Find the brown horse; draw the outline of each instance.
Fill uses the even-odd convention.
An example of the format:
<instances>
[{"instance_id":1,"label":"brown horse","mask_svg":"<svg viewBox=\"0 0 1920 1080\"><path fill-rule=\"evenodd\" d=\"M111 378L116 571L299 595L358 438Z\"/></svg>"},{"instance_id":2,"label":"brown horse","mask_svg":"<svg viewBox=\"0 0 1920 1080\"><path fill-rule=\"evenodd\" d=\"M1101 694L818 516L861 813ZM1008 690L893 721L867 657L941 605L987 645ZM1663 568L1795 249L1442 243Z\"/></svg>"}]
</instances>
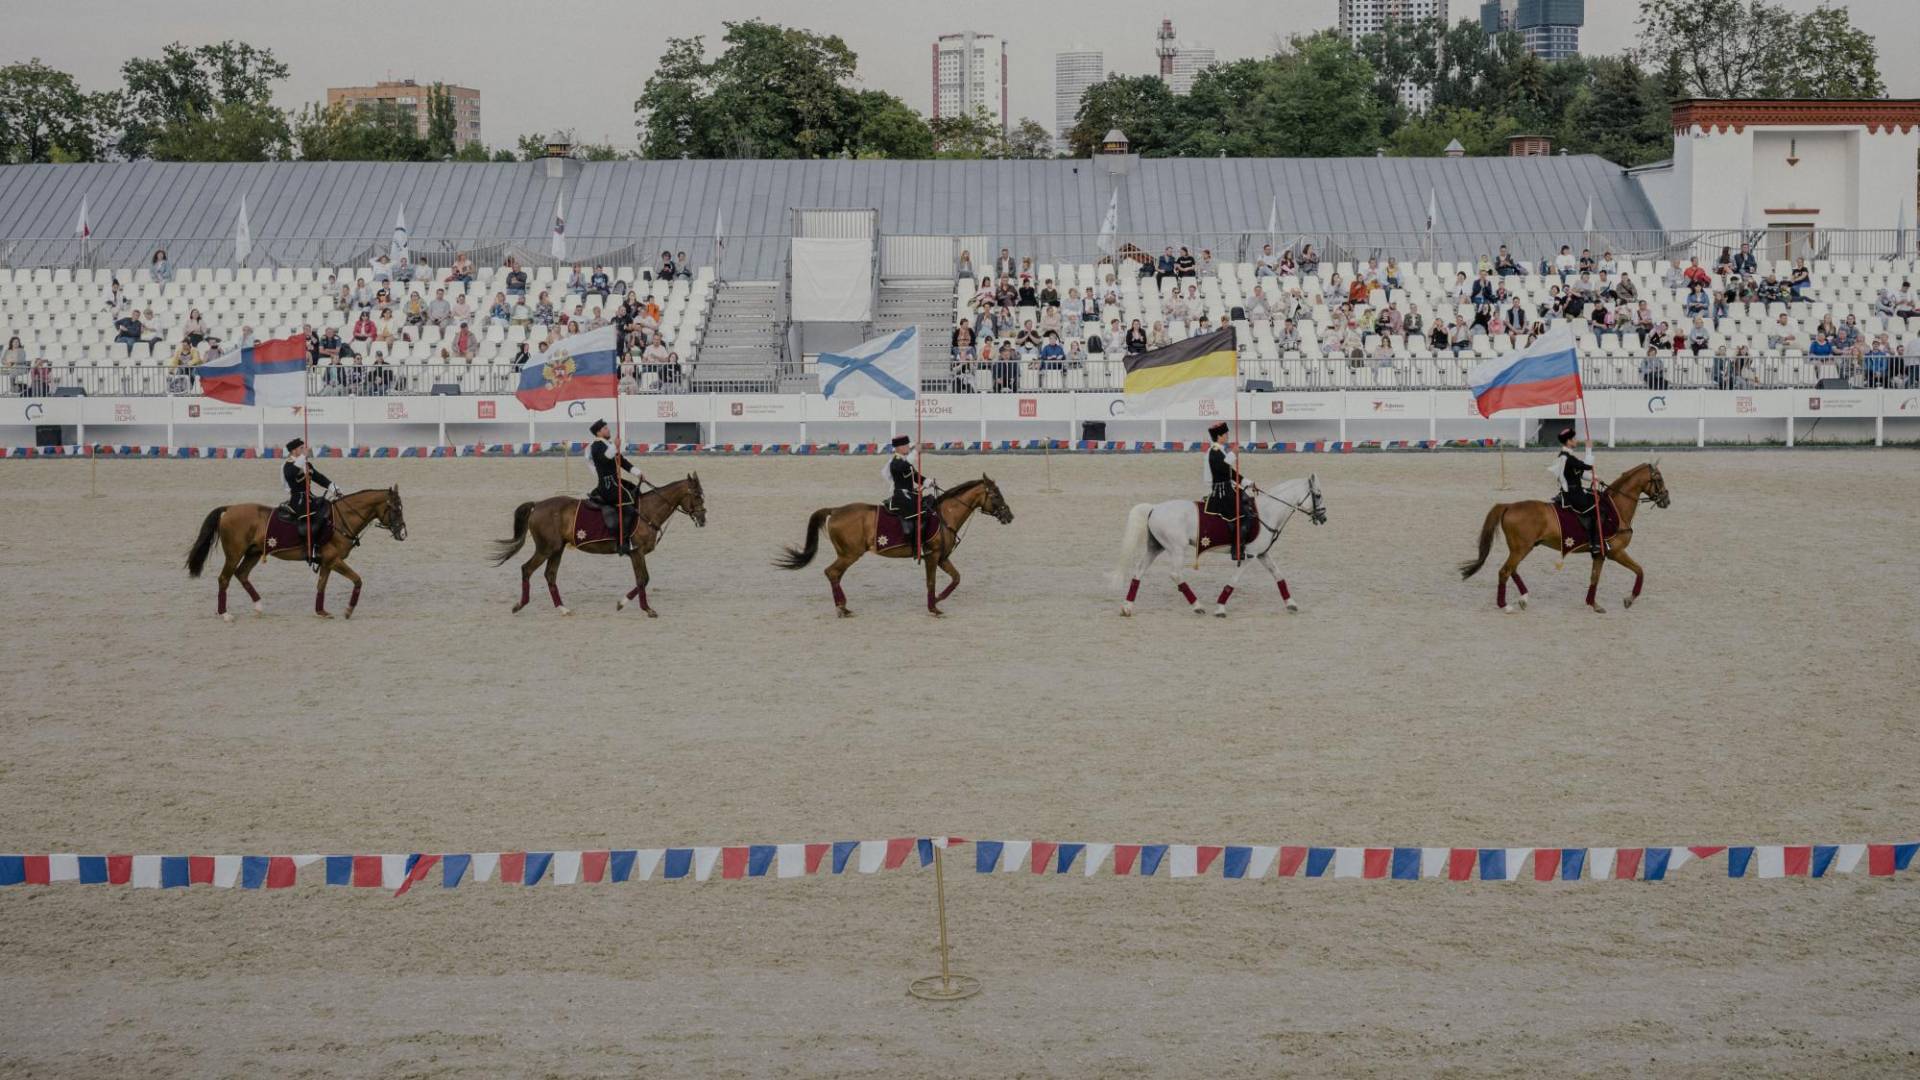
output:
<instances>
[{"instance_id":1,"label":"brown horse","mask_svg":"<svg viewBox=\"0 0 1920 1080\"><path fill-rule=\"evenodd\" d=\"M1471 578L1487 561L1496 527L1504 531L1509 553L1499 572L1496 604L1506 612L1526 609L1529 593L1516 568L1535 546L1548 546L1558 552L1563 544L1558 514L1552 503L1536 500L1494 505L1486 517L1479 538L1477 559L1461 564L1462 579ZM1645 573L1640 565L1625 553L1633 534L1633 519L1639 503L1646 501L1664 509L1670 505L1670 495L1656 461L1631 467L1610 485L1603 485L1603 496L1611 501L1619 516L1618 531L1605 537L1609 558L1635 573L1634 586L1622 605L1630 609L1641 593ZM1586 604L1597 613L1606 611L1595 599L1604 559L1593 559ZM1517 608L1507 606L1506 589L1510 577L1519 591Z\"/></svg>"},{"instance_id":2,"label":"brown horse","mask_svg":"<svg viewBox=\"0 0 1920 1080\"><path fill-rule=\"evenodd\" d=\"M250 573L263 557L304 561L303 547L291 545L267 551L268 524L275 508L260 504L238 504L215 508L207 515L185 561L190 578L200 577L215 539L219 539L226 557L219 576L217 613L229 623L235 619L226 607L229 582L236 576L251 599L255 613L264 613L260 594L250 582ZM354 584L345 615L349 620L361 596L363 580L344 560L359 543L361 534L369 525L387 529L396 541L406 540L406 526L400 493L396 486L385 489L365 489L324 504L332 521L333 533L314 554L319 566L313 612L321 618L332 618L325 608L325 593L330 576L337 570Z\"/></svg>"},{"instance_id":3,"label":"brown horse","mask_svg":"<svg viewBox=\"0 0 1920 1080\"><path fill-rule=\"evenodd\" d=\"M570 546L589 554L613 554L617 550L611 539L578 542L572 531L582 499L566 495L521 503L514 512L512 539L496 541L496 567L517 554L531 535L535 546L534 554L521 567L522 587L519 601L512 610L517 613L529 604L531 576L538 565L546 563L545 576L555 609L562 615L573 614L563 603L556 582L561 558ZM667 523L675 513L686 513L699 528L707 524L702 486L695 472L680 481L652 488L640 496L636 505L627 512L634 547L630 556L636 586L616 603L616 610L623 610L629 600L636 600L648 617L659 617L648 602L646 590L650 577L645 557L656 549ZM588 512L599 514L598 507Z\"/></svg>"},{"instance_id":4,"label":"brown horse","mask_svg":"<svg viewBox=\"0 0 1920 1080\"><path fill-rule=\"evenodd\" d=\"M978 480L966 481L938 495L932 511L940 517L941 529L927 544L923 555L917 555L913 541L881 549L877 545L879 507L870 503L856 503L817 510L810 516L804 548L786 547L773 565L793 571L808 566L818 552L820 532L824 524L839 557L825 569L839 617L851 617L840 581L849 566L870 551L891 558L924 558L928 612L937 617L943 615L936 604L951 595L961 579L950 559L966 522L977 509L1008 525L1014 517L996 484L984 475ZM935 567L949 575L947 587L935 594Z\"/></svg>"}]
</instances>

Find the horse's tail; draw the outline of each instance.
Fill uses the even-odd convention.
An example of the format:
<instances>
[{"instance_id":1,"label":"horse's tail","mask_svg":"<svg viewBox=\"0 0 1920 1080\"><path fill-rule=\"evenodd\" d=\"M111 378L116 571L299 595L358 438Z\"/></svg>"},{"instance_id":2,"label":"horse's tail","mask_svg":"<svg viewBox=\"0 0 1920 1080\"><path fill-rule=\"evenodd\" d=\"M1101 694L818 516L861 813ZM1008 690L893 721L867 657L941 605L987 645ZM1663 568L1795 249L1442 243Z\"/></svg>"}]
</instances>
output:
<instances>
[{"instance_id":1,"label":"horse's tail","mask_svg":"<svg viewBox=\"0 0 1920 1080\"><path fill-rule=\"evenodd\" d=\"M1485 519L1479 536L1477 557L1473 560L1461 564L1460 569L1463 580L1470 578L1484 566L1490 554L1493 536L1510 504L1496 504L1490 510Z\"/></svg>"},{"instance_id":2,"label":"horse's tail","mask_svg":"<svg viewBox=\"0 0 1920 1080\"><path fill-rule=\"evenodd\" d=\"M1134 506L1130 512L1123 535L1120 553L1109 580L1116 586L1124 582L1138 565L1143 552L1157 547L1148 523L1154 504L1142 503Z\"/></svg>"},{"instance_id":3,"label":"horse's tail","mask_svg":"<svg viewBox=\"0 0 1920 1080\"><path fill-rule=\"evenodd\" d=\"M529 519L536 504L531 501L520 504L515 510L513 520L513 535L511 539L493 541L496 550L495 565L500 566L522 549L528 537Z\"/></svg>"},{"instance_id":4,"label":"horse's tail","mask_svg":"<svg viewBox=\"0 0 1920 1080\"><path fill-rule=\"evenodd\" d=\"M781 569L795 570L805 567L813 560L818 551L820 531L832 512L832 508L823 508L814 512L809 519L804 547L786 547L772 564Z\"/></svg>"},{"instance_id":5,"label":"horse's tail","mask_svg":"<svg viewBox=\"0 0 1920 1080\"><path fill-rule=\"evenodd\" d=\"M217 536L220 520L226 509L225 505L212 509L204 520L196 539L188 553L185 564L190 578L198 578L202 573L212 546Z\"/></svg>"}]
</instances>

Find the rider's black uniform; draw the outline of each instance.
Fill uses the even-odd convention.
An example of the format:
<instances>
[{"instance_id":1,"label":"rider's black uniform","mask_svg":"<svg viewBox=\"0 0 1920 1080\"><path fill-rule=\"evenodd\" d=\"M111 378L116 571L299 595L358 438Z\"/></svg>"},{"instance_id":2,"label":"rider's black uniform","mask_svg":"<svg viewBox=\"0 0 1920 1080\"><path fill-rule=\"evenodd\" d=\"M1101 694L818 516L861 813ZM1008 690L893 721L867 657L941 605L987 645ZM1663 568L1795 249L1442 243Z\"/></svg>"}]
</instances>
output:
<instances>
[{"instance_id":1,"label":"rider's black uniform","mask_svg":"<svg viewBox=\"0 0 1920 1080\"><path fill-rule=\"evenodd\" d=\"M1599 559L1605 556L1598 527L1597 504L1585 475L1594 470L1593 463L1574 453L1569 447L1562 447L1555 462L1555 472L1560 488L1560 499L1563 506L1581 516L1591 540L1593 558Z\"/></svg>"}]
</instances>

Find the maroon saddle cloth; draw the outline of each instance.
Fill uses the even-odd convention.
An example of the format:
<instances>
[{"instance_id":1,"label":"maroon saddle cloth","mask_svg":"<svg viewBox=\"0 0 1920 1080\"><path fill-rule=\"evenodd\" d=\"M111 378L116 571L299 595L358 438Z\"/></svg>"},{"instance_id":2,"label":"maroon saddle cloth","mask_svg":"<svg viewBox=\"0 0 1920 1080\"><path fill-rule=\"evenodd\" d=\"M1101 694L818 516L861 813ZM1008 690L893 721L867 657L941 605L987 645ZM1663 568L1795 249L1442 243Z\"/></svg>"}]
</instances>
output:
<instances>
[{"instance_id":1,"label":"maroon saddle cloth","mask_svg":"<svg viewBox=\"0 0 1920 1080\"><path fill-rule=\"evenodd\" d=\"M307 542L302 540L299 533L299 519L290 515L287 507L283 505L270 515L265 548L269 554L289 549L305 551ZM316 499L311 518L311 547L316 551L327 543L333 531L332 507Z\"/></svg>"},{"instance_id":2,"label":"maroon saddle cloth","mask_svg":"<svg viewBox=\"0 0 1920 1080\"><path fill-rule=\"evenodd\" d=\"M577 505L575 518L571 536L577 547L597 542L613 542L614 530L607 525L602 504L588 500L582 500ZM637 507L629 505L622 508L626 528L631 532L637 521Z\"/></svg>"},{"instance_id":3,"label":"maroon saddle cloth","mask_svg":"<svg viewBox=\"0 0 1920 1080\"><path fill-rule=\"evenodd\" d=\"M1234 543L1232 519L1208 513L1204 501L1196 501L1200 528L1198 541L1201 552L1217 548L1224 548L1231 551ZM1240 547L1243 553L1258 535L1260 525L1249 497L1241 512Z\"/></svg>"},{"instance_id":4,"label":"maroon saddle cloth","mask_svg":"<svg viewBox=\"0 0 1920 1080\"><path fill-rule=\"evenodd\" d=\"M1561 552L1566 553L1590 547L1592 538L1588 536L1583 517L1556 502L1555 506L1562 535ZM1604 496L1599 500L1601 527L1605 537L1610 539L1618 533L1620 528L1618 512L1612 499Z\"/></svg>"},{"instance_id":5,"label":"maroon saddle cloth","mask_svg":"<svg viewBox=\"0 0 1920 1080\"><path fill-rule=\"evenodd\" d=\"M883 551L902 546L912 546L913 536L906 522L902 518L883 507L877 507L875 550ZM928 500L924 511L919 517L922 547L931 542L938 534L940 527L940 518L934 510L933 500Z\"/></svg>"}]
</instances>

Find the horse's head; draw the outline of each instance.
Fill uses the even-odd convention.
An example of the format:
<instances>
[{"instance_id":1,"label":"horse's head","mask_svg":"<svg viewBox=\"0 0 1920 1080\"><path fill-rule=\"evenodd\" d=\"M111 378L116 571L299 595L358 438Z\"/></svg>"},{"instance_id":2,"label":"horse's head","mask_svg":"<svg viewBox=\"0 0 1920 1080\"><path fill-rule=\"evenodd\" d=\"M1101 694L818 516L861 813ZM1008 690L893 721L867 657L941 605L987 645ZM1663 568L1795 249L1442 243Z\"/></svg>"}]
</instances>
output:
<instances>
[{"instance_id":1,"label":"horse's head","mask_svg":"<svg viewBox=\"0 0 1920 1080\"><path fill-rule=\"evenodd\" d=\"M1326 524L1327 514L1320 489L1317 483L1317 474L1310 474L1307 481L1309 496L1307 509L1310 522L1316 525Z\"/></svg>"},{"instance_id":2,"label":"horse's head","mask_svg":"<svg viewBox=\"0 0 1920 1080\"><path fill-rule=\"evenodd\" d=\"M702 486L696 472L689 474L684 482L685 486L679 500L678 508L692 519L697 527L704 527L706 523L706 511Z\"/></svg>"},{"instance_id":3,"label":"horse's head","mask_svg":"<svg viewBox=\"0 0 1920 1080\"><path fill-rule=\"evenodd\" d=\"M1649 471L1644 490L1648 498L1659 508L1669 508L1671 504L1670 492L1658 467L1658 457L1644 467Z\"/></svg>"},{"instance_id":4,"label":"horse's head","mask_svg":"<svg viewBox=\"0 0 1920 1080\"><path fill-rule=\"evenodd\" d=\"M984 495L980 507L988 514L994 517L1003 525L1010 524L1014 515L996 483L983 473L981 484Z\"/></svg>"},{"instance_id":5,"label":"horse's head","mask_svg":"<svg viewBox=\"0 0 1920 1080\"><path fill-rule=\"evenodd\" d=\"M407 529L401 496L396 484L387 489L384 505L379 514L379 523L388 530L396 541L406 540Z\"/></svg>"}]
</instances>

